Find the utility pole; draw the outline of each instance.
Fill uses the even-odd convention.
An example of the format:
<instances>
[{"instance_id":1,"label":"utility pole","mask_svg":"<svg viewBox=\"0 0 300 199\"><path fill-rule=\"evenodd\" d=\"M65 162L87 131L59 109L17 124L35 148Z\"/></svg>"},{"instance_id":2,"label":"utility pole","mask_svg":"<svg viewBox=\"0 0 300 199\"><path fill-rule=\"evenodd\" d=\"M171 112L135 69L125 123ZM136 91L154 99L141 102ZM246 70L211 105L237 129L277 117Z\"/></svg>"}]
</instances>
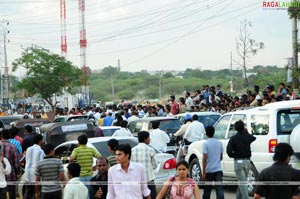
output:
<instances>
[{"instance_id":1,"label":"utility pole","mask_svg":"<svg viewBox=\"0 0 300 199\"><path fill-rule=\"evenodd\" d=\"M159 76L159 100L161 100L162 92L162 71L160 71Z\"/></svg>"},{"instance_id":2,"label":"utility pole","mask_svg":"<svg viewBox=\"0 0 300 199\"><path fill-rule=\"evenodd\" d=\"M80 42L79 40L80 47L81 65L81 69L83 73L83 87L82 91L84 98L85 103L88 104L90 103L89 89L88 82L88 68L86 64L86 52L87 42L85 24L85 0L78 0L79 12L80 30Z\"/></svg>"},{"instance_id":3,"label":"utility pole","mask_svg":"<svg viewBox=\"0 0 300 199\"><path fill-rule=\"evenodd\" d=\"M9 80L8 69L7 58L6 43L7 41L6 34L9 33L9 32L5 26L8 26L9 24L10 23L6 20L3 20L2 22L3 38L4 62L4 73L2 79L2 93L2 106L8 106L9 102Z\"/></svg>"},{"instance_id":4,"label":"utility pole","mask_svg":"<svg viewBox=\"0 0 300 199\"><path fill-rule=\"evenodd\" d=\"M115 99L115 93L114 86L113 77L111 74L111 80L112 92L113 102Z\"/></svg>"},{"instance_id":5,"label":"utility pole","mask_svg":"<svg viewBox=\"0 0 300 199\"><path fill-rule=\"evenodd\" d=\"M298 32L297 23L297 19L298 18L294 17L291 19L292 23L292 40L293 46L292 44L293 50L293 54L292 73L292 82L294 97L295 98L299 97L299 76L295 76L296 73L297 75L299 70L298 67L298 38L297 36Z\"/></svg>"}]
</instances>

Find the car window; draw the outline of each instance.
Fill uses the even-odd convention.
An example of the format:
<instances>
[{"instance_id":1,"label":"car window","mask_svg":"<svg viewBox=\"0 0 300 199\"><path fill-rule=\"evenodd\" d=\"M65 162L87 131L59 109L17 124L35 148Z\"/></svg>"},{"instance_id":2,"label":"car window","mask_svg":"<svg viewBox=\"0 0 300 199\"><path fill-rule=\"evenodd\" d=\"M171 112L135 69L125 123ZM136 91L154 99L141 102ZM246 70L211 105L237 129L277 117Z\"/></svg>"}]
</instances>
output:
<instances>
[{"instance_id":1,"label":"car window","mask_svg":"<svg viewBox=\"0 0 300 199\"><path fill-rule=\"evenodd\" d=\"M269 115L252 115L251 118L251 133L254 135L267 135L269 131Z\"/></svg>"},{"instance_id":2,"label":"car window","mask_svg":"<svg viewBox=\"0 0 300 199\"><path fill-rule=\"evenodd\" d=\"M161 119L159 128L162 130L166 131L168 134L171 133L173 134L174 133L181 127L181 124L179 118L178 120L176 119L177 120L171 119L173 120L162 120Z\"/></svg>"},{"instance_id":3,"label":"car window","mask_svg":"<svg viewBox=\"0 0 300 199\"><path fill-rule=\"evenodd\" d=\"M234 125L235 123L236 122L240 120L244 122L246 126L246 115L242 114L235 114L232 119L231 122L229 130L228 135L227 137L229 138L236 134L238 132L235 129Z\"/></svg>"},{"instance_id":4,"label":"car window","mask_svg":"<svg viewBox=\"0 0 300 199\"><path fill-rule=\"evenodd\" d=\"M107 141L103 141L99 142L93 143L94 146L101 155L106 158L107 157L111 154L110 153L107 146ZM117 141L119 141L119 144L123 144L128 143L132 148L138 144L138 142L134 140L128 139L122 139Z\"/></svg>"},{"instance_id":5,"label":"car window","mask_svg":"<svg viewBox=\"0 0 300 199\"><path fill-rule=\"evenodd\" d=\"M67 157L71 155L70 151L69 149L70 145L64 145L62 146L61 146L55 149L55 155L53 155L57 158L61 159L63 157Z\"/></svg>"},{"instance_id":6,"label":"car window","mask_svg":"<svg viewBox=\"0 0 300 199\"><path fill-rule=\"evenodd\" d=\"M133 121L129 123L128 128L131 132L135 132L136 121Z\"/></svg>"},{"instance_id":7,"label":"car window","mask_svg":"<svg viewBox=\"0 0 300 199\"><path fill-rule=\"evenodd\" d=\"M300 110L280 110L282 111L278 111L277 118L278 131L277 132L278 135L287 134L291 134L291 133L295 126L300 123Z\"/></svg>"},{"instance_id":8,"label":"car window","mask_svg":"<svg viewBox=\"0 0 300 199\"><path fill-rule=\"evenodd\" d=\"M143 122L141 121L137 121L136 124L134 133L135 132L140 132L142 129Z\"/></svg>"},{"instance_id":9,"label":"car window","mask_svg":"<svg viewBox=\"0 0 300 199\"><path fill-rule=\"evenodd\" d=\"M52 122L65 122L66 119L64 118L57 118Z\"/></svg>"},{"instance_id":10,"label":"car window","mask_svg":"<svg viewBox=\"0 0 300 199\"><path fill-rule=\"evenodd\" d=\"M117 129L118 128L114 128L112 129L102 129L103 135L106 136L112 136Z\"/></svg>"},{"instance_id":11,"label":"car window","mask_svg":"<svg viewBox=\"0 0 300 199\"><path fill-rule=\"evenodd\" d=\"M217 120L218 120L220 116L218 115L208 115L204 116L198 116L198 121L202 123L204 126L205 127L209 126L213 126Z\"/></svg>"},{"instance_id":12,"label":"car window","mask_svg":"<svg viewBox=\"0 0 300 199\"><path fill-rule=\"evenodd\" d=\"M217 139L221 139L225 138L226 132L228 128L229 120L230 122L231 115L225 115L227 116L223 116L218 122L217 124L216 122L215 128L215 132L214 137Z\"/></svg>"}]
</instances>

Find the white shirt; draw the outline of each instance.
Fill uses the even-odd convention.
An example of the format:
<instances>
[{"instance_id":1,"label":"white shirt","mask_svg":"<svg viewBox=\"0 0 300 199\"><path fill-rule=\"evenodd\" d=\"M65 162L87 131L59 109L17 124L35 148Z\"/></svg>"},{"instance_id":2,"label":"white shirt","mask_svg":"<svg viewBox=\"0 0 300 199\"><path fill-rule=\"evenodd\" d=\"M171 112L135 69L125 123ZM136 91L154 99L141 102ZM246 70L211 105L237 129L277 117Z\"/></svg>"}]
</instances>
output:
<instances>
[{"instance_id":1,"label":"white shirt","mask_svg":"<svg viewBox=\"0 0 300 199\"><path fill-rule=\"evenodd\" d=\"M114 137L118 137L129 136L133 136L129 129L121 127L123 128L120 129L115 131L113 135L111 136Z\"/></svg>"},{"instance_id":2,"label":"white shirt","mask_svg":"<svg viewBox=\"0 0 300 199\"><path fill-rule=\"evenodd\" d=\"M150 195L150 191L147 186L147 179L145 175L144 167L140 164L135 162L130 161L128 171L126 172L122 169L121 164L114 165L114 166L109 169L108 174L108 189L107 198L105 199L142 199L142 198Z\"/></svg>"},{"instance_id":3,"label":"white shirt","mask_svg":"<svg viewBox=\"0 0 300 199\"><path fill-rule=\"evenodd\" d=\"M25 159L26 157L25 170L25 180L29 182L35 182L35 170L37 162L38 162L43 159L45 155L44 152L39 145L35 144L34 145L30 147L26 150Z\"/></svg>"},{"instance_id":4,"label":"white shirt","mask_svg":"<svg viewBox=\"0 0 300 199\"><path fill-rule=\"evenodd\" d=\"M193 101L191 97L189 96L190 97L186 98L185 103L187 106L187 110L190 111L191 109L192 104L193 106Z\"/></svg>"},{"instance_id":5,"label":"white shirt","mask_svg":"<svg viewBox=\"0 0 300 199\"><path fill-rule=\"evenodd\" d=\"M8 185L7 184L6 180L5 175L7 175L11 173L11 166L7 158L3 157L3 160L6 166L5 167L4 169L3 166L2 162L0 162L0 188L4 188Z\"/></svg>"},{"instance_id":6,"label":"white shirt","mask_svg":"<svg viewBox=\"0 0 300 199\"><path fill-rule=\"evenodd\" d=\"M64 189L64 199L87 199L88 197L88 190L86 186L79 180L79 177L74 177L76 178L72 178L67 184Z\"/></svg>"},{"instance_id":7,"label":"white shirt","mask_svg":"<svg viewBox=\"0 0 300 199\"><path fill-rule=\"evenodd\" d=\"M159 151L166 151L167 147L167 143L171 142L170 141L170 139L166 132L161 130L158 128L150 132L150 143L153 147Z\"/></svg>"},{"instance_id":8,"label":"white shirt","mask_svg":"<svg viewBox=\"0 0 300 199\"><path fill-rule=\"evenodd\" d=\"M139 119L140 118L134 115L133 115L131 116L127 119L128 123L128 124L133 121L135 121Z\"/></svg>"},{"instance_id":9,"label":"white shirt","mask_svg":"<svg viewBox=\"0 0 300 199\"><path fill-rule=\"evenodd\" d=\"M194 121L190 124L189 124L185 133L185 140L186 138L189 142L193 142L198 141L202 139L205 132L205 129L202 123L198 121Z\"/></svg>"}]
</instances>

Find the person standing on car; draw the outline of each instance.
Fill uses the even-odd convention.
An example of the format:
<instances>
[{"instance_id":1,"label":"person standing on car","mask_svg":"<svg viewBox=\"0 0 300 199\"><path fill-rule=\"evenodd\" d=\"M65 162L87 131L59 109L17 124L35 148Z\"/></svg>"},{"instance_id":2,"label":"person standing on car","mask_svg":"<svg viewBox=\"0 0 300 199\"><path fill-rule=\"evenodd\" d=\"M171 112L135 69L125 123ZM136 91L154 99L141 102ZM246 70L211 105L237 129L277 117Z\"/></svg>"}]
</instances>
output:
<instances>
[{"instance_id":1,"label":"person standing on car","mask_svg":"<svg viewBox=\"0 0 300 199\"><path fill-rule=\"evenodd\" d=\"M65 177L64 172L64 168L61 160L56 158L54 158L54 146L51 144L46 144L43 148L45 155L44 159L38 162L36 166L35 172L36 180L35 189L36 187L36 193L35 195L36 199L62 199L62 191L61 182L64 184L66 180Z\"/></svg>"},{"instance_id":2,"label":"person standing on car","mask_svg":"<svg viewBox=\"0 0 300 199\"><path fill-rule=\"evenodd\" d=\"M251 163L250 161L251 155L251 151L250 146L252 142L256 140L257 139L253 135L248 133L247 129L245 129L245 125L243 121L239 120L240 121L235 122L234 126L237 133L233 136L230 139L227 146L227 153L230 158L234 158L234 168L237 179L239 184L238 187L236 194L236 198L239 199L249 199L247 185L246 183L248 174L251 167Z\"/></svg>"},{"instance_id":3,"label":"person standing on car","mask_svg":"<svg viewBox=\"0 0 300 199\"><path fill-rule=\"evenodd\" d=\"M24 195L24 199L30 199L34 198L35 192L35 184L34 186L35 178L35 172L36 164L43 159L45 155L44 152L41 147L43 143L43 139L42 135L38 134L34 134L33 139L34 145L28 148L26 152L25 159L25 180L26 184L24 185L25 191Z\"/></svg>"},{"instance_id":4,"label":"person standing on car","mask_svg":"<svg viewBox=\"0 0 300 199\"><path fill-rule=\"evenodd\" d=\"M218 140L213 137L214 135L215 130L213 126L209 126L205 128L206 132L206 135L209 139L203 143L202 149L203 153L202 164L203 172L202 177L203 181L209 182L210 183L214 182L219 183L222 183L222 178L223 174L221 166L222 155L223 153L222 143ZM219 199L224 199L224 192L223 187L221 184L217 184L215 185L216 193L216 198ZM211 194L212 185L207 183L204 187L203 199L209 199Z\"/></svg>"},{"instance_id":5,"label":"person standing on car","mask_svg":"<svg viewBox=\"0 0 300 199\"><path fill-rule=\"evenodd\" d=\"M86 146L88 139L86 135L84 134L83 134L78 137L78 143L79 147L75 148L72 152L71 156L70 157L70 162L74 161L75 160L81 166L80 177L80 181L84 182L88 181L89 182L93 174L92 167L93 163L93 159L94 157L97 158L101 156L94 148L88 147ZM86 185L88 189L90 188L88 187L90 186Z\"/></svg>"},{"instance_id":6,"label":"person standing on car","mask_svg":"<svg viewBox=\"0 0 300 199\"><path fill-rule=\"evenodd\" d=\"M260 173L259 177L259 181L264 182L286 182L286 183L295 181L300 182L300 171L291 167L289 164L290 159L294 152L292 148L289 144L285 143L280 143L276 146L273 158L275 162L272 166L266 168ZM259 199L263 196L267 198L292 198L293 195L297 195L297 191L298 185L285 185L281 186L275 185L268 185L258 184L255 190L254 199Z\"/></svg>"},{"instance_id":7,"label":"person standing on car","mask_svg":"<svg viewBox=\"0 0 300 199\"><path fill-rule=\"evenodd\" d=\"M151 147L152 146L159 151L164 152L167 150L167 143L171 142L170 141L170 139L166 132L160 129L159 130L160 122L158 121L153 121L151 122L153 130L153 131L150 132Z\"/></svg>"},{"instance_id":8,"label":"person standing on car","mask_svg":"<svg viewBox=\"0 0 300 199\"><path fill-rule=\"evenodd\" d=\"M107 159L102 157L99 157L96 162L96 164L98 172L94 177L92 177L90 181L91 183L89 197L90 195L90 199L106 199L107 193L107 188L108 174L109 164Z\"/></svg>"},{"instance_id":9,"label":"person standing on car","mask_svg":"<svg viewBox=\"0 0 300 199\"><path fill-rule=\"evenodd\" d=\"M200 122L198 120L198 115L196 114L195 113L192 117L192 123L188 125L188 126L185 133L185 137L184 141L186 145L190 145L192 143L196 141L198 141L202 139L205 132L205 130L204 125Z\"/></svg>"},{"instance_id":10,"label":"person standing on car","mask_svg":"<svg viewBox=\"0 0 300 199\"><path fill-rule=\"evenodd\" d=\"M155 199L156 197L156 188L154 180L155 178L154 174L154 170L156 167L155 154L155 150L152 148L148 146L150 142L150 137L149 132L145 131L138 132L138 136L139 144L132 149L132 155L131 159L133 162L137 162L142 164L143 165L145 169L145 173L147 177L147 182L149 190L150 188L151 194L151 198Z\"/></svg>"}]
</instances>

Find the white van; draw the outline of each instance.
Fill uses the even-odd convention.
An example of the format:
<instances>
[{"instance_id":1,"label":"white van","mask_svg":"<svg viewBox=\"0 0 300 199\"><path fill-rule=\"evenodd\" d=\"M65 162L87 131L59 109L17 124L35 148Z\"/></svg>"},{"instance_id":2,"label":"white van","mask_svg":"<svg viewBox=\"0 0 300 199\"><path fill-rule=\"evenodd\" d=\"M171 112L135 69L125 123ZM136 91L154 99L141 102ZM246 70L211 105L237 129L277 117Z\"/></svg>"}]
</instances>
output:
<instances>
[{"instance_id":1,"label":"white van","mask_svg":"<svg viewBox=\"0 0 300 199\"><path fill-rule=\"evenodd\" d=\"M248 178L249 183L248 187L249 195L253 195L255 186L254 184L258 177L259 173L265 168L273 164L273 158L275 146L280 142L291 143L292 147L296 149L296 144L300 144L300 136L297 136L297 141L290 142L290 136L295 126L297 126L300 122L300 100L295 100L291 101L287 101L271 103L262 107L258 107L250 109L231 112L222 115L215 125L215 133L214 137L218 139L222 142L224 154L223 152L222 168L224 177L223 180L235 180L234 163L233 159L226 154L226 148L230 137L236 134L236 130L234 128L234 123L239 120L241 120L245 123L247 130L257 138L251 145L252 155L251 159L252 163L252 167L249 173ZM188 151L186 158L190 165L190 175L196 182L201 183L202 167L202 145L205 140L201 140L190 145ZM295 155L291 157L290 165L295 168L300 169L300 162L298 150ZM294 131L293 134L299 133L299 131Z\"/></svg>"}]
</instances>

